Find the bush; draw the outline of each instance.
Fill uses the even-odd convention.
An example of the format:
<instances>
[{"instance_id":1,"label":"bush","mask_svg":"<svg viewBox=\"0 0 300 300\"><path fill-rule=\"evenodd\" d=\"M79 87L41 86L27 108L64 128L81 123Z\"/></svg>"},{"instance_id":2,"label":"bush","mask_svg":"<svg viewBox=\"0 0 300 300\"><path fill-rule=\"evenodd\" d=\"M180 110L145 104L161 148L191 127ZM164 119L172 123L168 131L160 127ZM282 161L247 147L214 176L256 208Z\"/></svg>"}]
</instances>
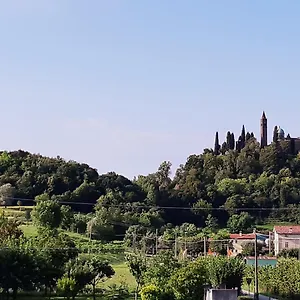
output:
<instances>
[{"instance_id":1,"label":"bush","mask_svg":"<svg viewBox=\"0 0 300 300\"><path fill-rule=\"evenodd\" d=\"M160 291L158 287L152 284L151 284L142 288L142 289L140 293L141 297L142 300L159 300L160 298Z\"/></svg>"},{"instance_id":2,"label":"bush","mask_svg":"<svg viewBox=\"0 0 300 300\"><path fill-rule=\"evenodd\" d=\"M64 278L59 279L57 283L57 289L59 294L65 297L67 297L67 299L71 298L75 290L76 282L74 279L66 277L62 277Z\"/></svg>"}]
</instances>

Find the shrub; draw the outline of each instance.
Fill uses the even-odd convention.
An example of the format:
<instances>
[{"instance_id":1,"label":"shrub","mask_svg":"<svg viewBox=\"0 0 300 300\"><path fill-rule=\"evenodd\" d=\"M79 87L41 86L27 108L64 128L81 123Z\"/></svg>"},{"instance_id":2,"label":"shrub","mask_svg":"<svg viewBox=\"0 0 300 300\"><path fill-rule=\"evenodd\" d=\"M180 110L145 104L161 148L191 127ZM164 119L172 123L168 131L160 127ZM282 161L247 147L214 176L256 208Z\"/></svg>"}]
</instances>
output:
<instances>
[{"instance_id":1,"label":"shrub","mask_svg":"<svg viewBox=\"0 0 300 300\"><path fill-rule=\"evenodd\" d=\"M57 289L59 294L69 299L71 298L75 290L76 282L74 279L66 277L62 277L64 278L59 279L57 283Z\"/></svg>"},{"instance_id":2,"label":"shrub","mask_svg":"<svg viewBox=\"0 0 300 300\"><path fill-rule=\"evenodd\" d=\"M160 298L160 291L158 287L152 284L151 284L142 288L142 289L140 293L141 297L142 300L159 300Z\"/></svg>"}]
</instances>

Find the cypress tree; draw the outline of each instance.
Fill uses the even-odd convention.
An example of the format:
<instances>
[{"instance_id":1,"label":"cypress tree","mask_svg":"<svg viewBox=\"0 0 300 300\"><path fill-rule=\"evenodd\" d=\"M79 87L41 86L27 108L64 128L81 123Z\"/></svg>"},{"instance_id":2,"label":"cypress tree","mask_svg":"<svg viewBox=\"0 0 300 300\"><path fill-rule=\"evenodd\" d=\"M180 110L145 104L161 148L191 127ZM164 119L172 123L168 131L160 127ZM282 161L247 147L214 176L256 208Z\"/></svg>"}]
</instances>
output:
<instances>
[{"instance_id":1,"label":"cypress tree","mask_svg":"<svg viewBox=\"0 0 300 300\"><path fill-rule=\"evenodd\" d=\"M231 136L231 143L229 147L231 150L234 150L235 146L235 140L234 133L232 133Z\"/></svg>"},{"instance_id":2,"label":"cypress tree","mask_svg":"<svg viewBox=\"0 0 300 300\"><path fill-rule=\"evenodd\" d=\"M220 152L220 153L224 155L228 149L228 146L226 142L224 142L221 147Z\"/></svg>"},{"instance_id":3,"label":"cypress tree","mask_svg":"<svg viewBox=\"0 0 300 300\"><path fill-rule=\"evenodd\" d=\"M218 132L216 132L215 139L214 154L217 155L219 154L220 146L219 141Z\"/></svg>"},{"instance_id":4,"label":"cypress tree","mask_svg":"<svg viewBox=\"0 0 300 300\"><path fill-rule=\"evenodd\" d=\"M245 146L246 139L245 126L243 125L241 134L240 139L241 137L241 148L244 148Z\"/></svg>"},{"instance_id":5,"label":"cypress tree","mask_svg":"<svg viewBox=\"0 0 300 300\"><path fill-rule=\"evenodd\" d=\"M273 141L275 144L278 140L278 128L279 127L275 126L273 132Z\"/></svg>"},{"instance_id":6,"label":"cypress tree","mask_svg":"<svg viewBox=\"0 0 300 300\"><path fill-rule=\"evenodd\" d=\"M251 138L251 134L248 132L247 131L246 138L246 142Z\"/></svg>"},{"instance_id":7,"label":"cypress tree","mask_svg":"<svg viewBox=\"0 0 300 300\"><path fill-rule=\"evenodd\" d=\"M230 131L227 132L226 141L227 145L227 149L232 149L230 148L232 143L231 138L232 140L232 136L230 132Z\"/></svg>"}]
</instances>

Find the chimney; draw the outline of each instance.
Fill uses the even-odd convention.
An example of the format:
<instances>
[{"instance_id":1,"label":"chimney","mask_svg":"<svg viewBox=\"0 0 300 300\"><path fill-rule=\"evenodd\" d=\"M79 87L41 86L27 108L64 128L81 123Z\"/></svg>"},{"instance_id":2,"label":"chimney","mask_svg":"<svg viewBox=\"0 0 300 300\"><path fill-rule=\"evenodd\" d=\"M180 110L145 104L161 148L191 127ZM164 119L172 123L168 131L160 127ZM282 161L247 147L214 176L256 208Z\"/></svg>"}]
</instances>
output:
<instances>
[{"instance_id":1,"label":"chimney","mask_svg":"<svg viewBox=\"0 0 300 300\"><path fill-rule=\"evenodd\" d=\"M241 232L240 230L239 235L242 236L242 231Z\"/></svg>"}]
</instances>

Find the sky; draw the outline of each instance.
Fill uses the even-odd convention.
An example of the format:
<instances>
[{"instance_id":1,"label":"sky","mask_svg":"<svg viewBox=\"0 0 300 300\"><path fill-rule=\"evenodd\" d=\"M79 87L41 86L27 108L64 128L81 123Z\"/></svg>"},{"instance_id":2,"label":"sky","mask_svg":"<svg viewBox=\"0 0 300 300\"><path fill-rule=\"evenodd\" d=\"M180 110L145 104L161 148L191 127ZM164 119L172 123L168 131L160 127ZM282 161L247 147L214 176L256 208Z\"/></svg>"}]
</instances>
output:
<instances>
[{"instance_id":1,"label":"sky","mask_svg":"<svg viewBox=\"0 0 300 300\"><path fill-rule=\"evenodd\" d=\"M274 125L278 125L293 136L300 136L300 38L300 2L296 0L285 1L271 0L260 1L220 0L211 1L197 0L88 0L0 0L0 126L1 130L0 149L8 151L21 149L53 157L60 156L66 159L87 163L102 173L114 171L128 177L155 172L162 161L172 161L174 173L179 164L184 163L189 155L202 153L203 149L213 147L215 132L219 131L220 141L224 140L228 129L238 135L243 124L258 137L260 116L265 109L268 120L270 141Z\"/></svg>"}]
</instances>

